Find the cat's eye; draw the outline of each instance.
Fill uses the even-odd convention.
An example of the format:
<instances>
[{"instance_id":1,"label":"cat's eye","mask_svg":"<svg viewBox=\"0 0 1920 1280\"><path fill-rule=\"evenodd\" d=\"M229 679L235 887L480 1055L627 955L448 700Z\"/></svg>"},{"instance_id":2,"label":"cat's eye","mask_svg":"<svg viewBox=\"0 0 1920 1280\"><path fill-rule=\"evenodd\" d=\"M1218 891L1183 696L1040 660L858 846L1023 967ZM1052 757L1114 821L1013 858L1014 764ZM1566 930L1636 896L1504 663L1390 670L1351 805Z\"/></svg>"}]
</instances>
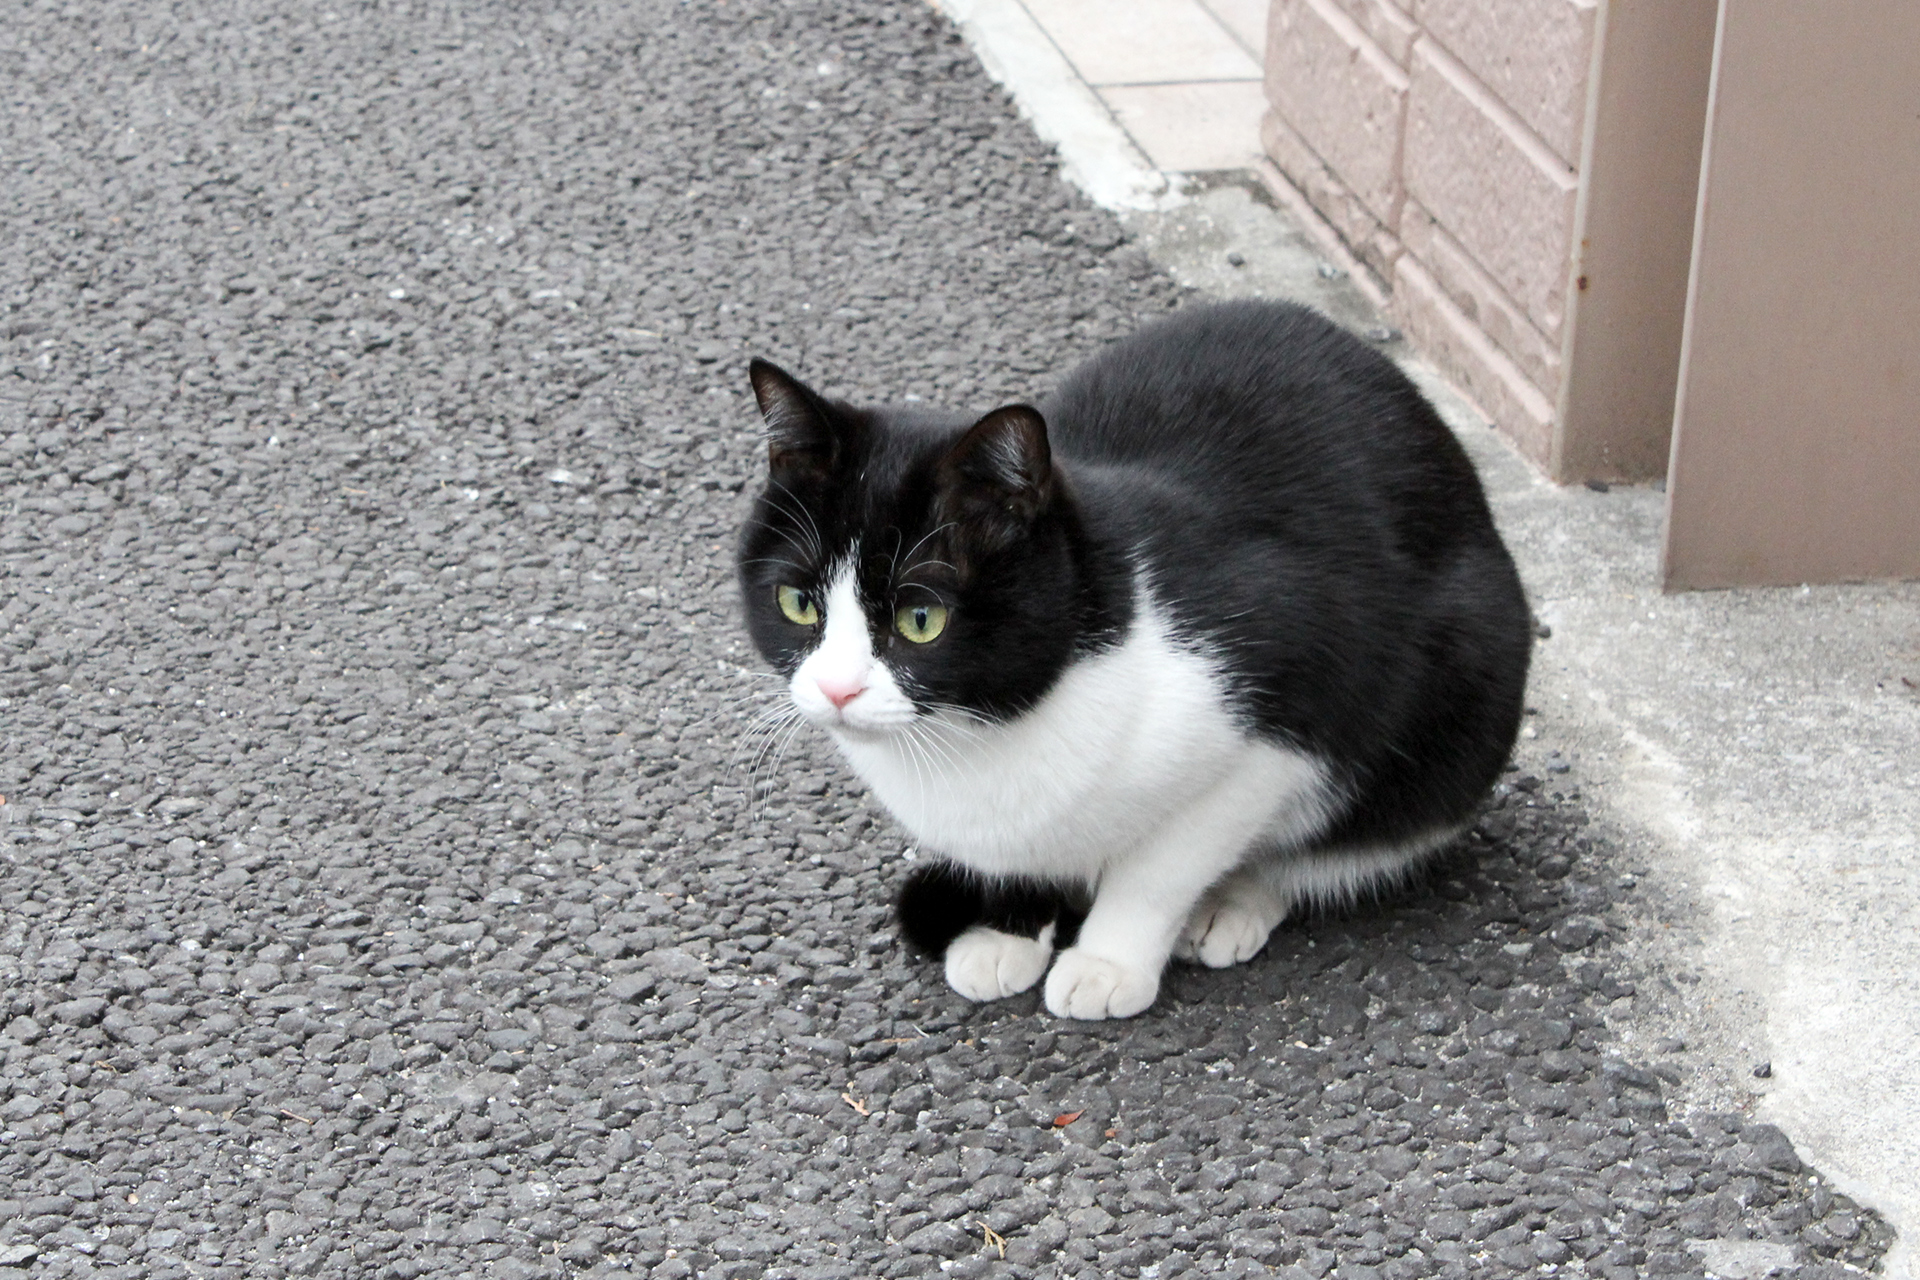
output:
<instances>
[{"instance_id":1,"label":"cat's eye","mask_svg":"<svg viewBox=\"0 0 1920 1280\"><path fill-rule=\"evenodd\" d=\"M819 610L810 593L797 587L782 585L776 589L776 601L782 613L790 621L801 626L813 626L819 621Z\"/></svg>"},{"instance_id":2,"label":"cat's eye","mask_svg":"<svg viewBox=\"0 0 1920 1280\"><path fill-rule=\"evenodd\" d=\"M895 627L903 637L916 644L927 644L938 637L944 629L947 621L948 611L946 607L938 604L920 604L900 607L896 612Z\"/></svg>"}]
</instances>

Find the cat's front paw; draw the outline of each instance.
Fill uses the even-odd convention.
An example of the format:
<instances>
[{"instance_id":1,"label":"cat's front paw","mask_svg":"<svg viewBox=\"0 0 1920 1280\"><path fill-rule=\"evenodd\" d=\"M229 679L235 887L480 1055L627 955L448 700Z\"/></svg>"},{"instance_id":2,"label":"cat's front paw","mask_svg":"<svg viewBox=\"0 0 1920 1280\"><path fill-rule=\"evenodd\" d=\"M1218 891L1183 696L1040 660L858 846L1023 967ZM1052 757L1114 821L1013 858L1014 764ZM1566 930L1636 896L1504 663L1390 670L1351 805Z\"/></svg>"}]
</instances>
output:
<instances>
[{"instance_id":1,"label":"cat's front paw","mask_svg":"<svg viewBox=\"0 0 1920 1280\"><path fill-rule=\"evenodd\" d=\"M1225 968L1249 960L1260 951L1285 913L1266 901L1253 902L1229 899L1223 902L1203 902L1188 920L1175 951L1179 958L1197 961L1211 968Z\"/></svg>"},{"instance_id":2,"label":"cat's front paw","mask_svg":"<svg viewBox=\"0 0 1920 1280\"><path fill-rule=\"evenodd\" d=\"M952 989L974 1002L996 1000L1027 990L1039 980L1052 956L1053 924L1046 925L1038 938L1028 938L982 926L971 927L950 943L945 954L945 974Z\"/></svg>"},{"instance_id":3,"label":"cat's front paw","mask_svg":"<svg viewBox=\"0 0 1920 1280\"><path fill-rule=\"evenodd\" d=\"M1130 1017L1147 1009L1157 996L1159 973L1105 959L1075 947L1061 953L1048 976L1045 989L1045 1002L1049 1011L1059 1017L1086 1020Z\"/></svg>"}]
</instances>

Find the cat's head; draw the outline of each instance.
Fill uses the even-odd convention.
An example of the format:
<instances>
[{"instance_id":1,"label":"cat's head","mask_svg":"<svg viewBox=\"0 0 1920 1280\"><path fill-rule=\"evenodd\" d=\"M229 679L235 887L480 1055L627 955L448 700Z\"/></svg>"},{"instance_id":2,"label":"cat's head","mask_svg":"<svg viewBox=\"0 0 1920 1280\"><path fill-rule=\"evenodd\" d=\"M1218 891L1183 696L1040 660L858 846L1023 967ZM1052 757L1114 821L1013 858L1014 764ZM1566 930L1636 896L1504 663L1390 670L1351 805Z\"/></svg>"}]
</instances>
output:
<instances>
[{"instance_id":1,"label":"cat's head","mask_svg":"<svg viewBox=\"0 0 1920 1280\"><path fill-rule=\"evenodd\" d=\"M785 677L796 708L813 723L850 738L876 740L943 710L1001 719L1033 705L1070 660L1085 624L1083 555L1073 505L1049 450L1046 426L1037 410L1018 404L973 420L921 409L858 408L825 399L770 363L754 361L749 374L767 429L769 475L740 540L739 571L749 629L759 652Z\"/></svg>"}]
</instances>

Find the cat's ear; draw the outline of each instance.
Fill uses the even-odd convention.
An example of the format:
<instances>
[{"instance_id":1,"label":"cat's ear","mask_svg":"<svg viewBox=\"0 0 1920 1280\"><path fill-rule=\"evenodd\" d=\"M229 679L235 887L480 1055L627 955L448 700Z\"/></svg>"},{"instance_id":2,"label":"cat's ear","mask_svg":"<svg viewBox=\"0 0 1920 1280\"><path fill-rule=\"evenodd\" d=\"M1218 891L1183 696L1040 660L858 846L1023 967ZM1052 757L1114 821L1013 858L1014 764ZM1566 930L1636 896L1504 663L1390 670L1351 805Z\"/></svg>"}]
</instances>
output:
<instances>
[{"instance_id":1,"label":"cat's ear","mask_svg":"<svg viewBox=\"0 0 1920 1280\"><path fill-rule=\"evenodd\" d=\"M993 410L969 429L949 451L940 464L941 485L950 517L990 534L1011 538L1033 520L1051 502L1053 471L1045 421L1038 411L1027 405L1012 405Z\"/></svg>"},{"instance_id":2,"label":"cat's ear","mask_svg":"<svg viewBox=\"0 0 1920 1280\"><path fill-rule=\"evenodd\" d=\"M776 476L802 471L826 474L832 470L836 442L823 402L809 388L770 362L754 358L749 367L749 377L766 427L770 472Z\"/></svg>"}]
</instances>

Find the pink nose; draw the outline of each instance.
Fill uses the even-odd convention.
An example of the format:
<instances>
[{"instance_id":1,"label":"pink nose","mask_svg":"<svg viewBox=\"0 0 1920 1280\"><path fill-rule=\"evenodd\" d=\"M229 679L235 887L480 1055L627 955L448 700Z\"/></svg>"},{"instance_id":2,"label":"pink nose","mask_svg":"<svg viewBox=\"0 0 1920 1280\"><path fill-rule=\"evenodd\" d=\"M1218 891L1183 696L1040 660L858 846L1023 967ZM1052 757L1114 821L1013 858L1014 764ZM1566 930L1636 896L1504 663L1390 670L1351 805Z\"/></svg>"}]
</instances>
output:
<instances>
[{"instance_id":1,"label":"pink nose","mask_svg":"<svg viewBox=\"0 0 1920 1280\"><path fill-rule=\"evenodd\" d=\"M822 694L838 709L842 709L865 689L864 677L852 679L816 679L816 683Z\"/></svg>"}]
</instances>

